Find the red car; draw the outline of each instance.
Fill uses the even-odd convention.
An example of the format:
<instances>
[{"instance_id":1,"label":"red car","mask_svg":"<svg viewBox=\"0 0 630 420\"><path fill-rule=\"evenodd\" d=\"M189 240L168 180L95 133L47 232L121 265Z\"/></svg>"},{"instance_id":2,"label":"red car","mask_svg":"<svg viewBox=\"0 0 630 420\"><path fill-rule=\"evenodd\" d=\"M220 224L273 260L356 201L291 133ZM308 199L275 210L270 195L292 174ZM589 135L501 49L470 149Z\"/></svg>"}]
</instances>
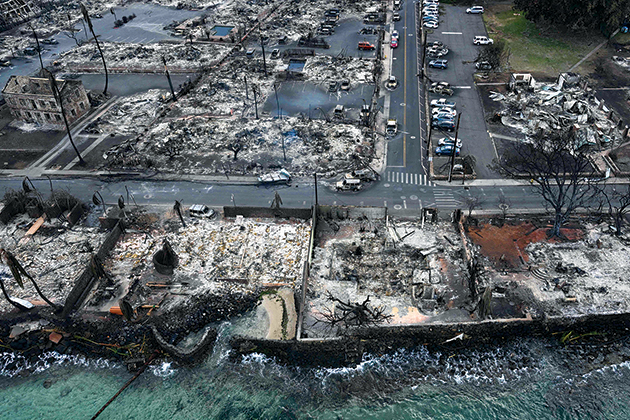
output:
<instances>
[{"instance_id":1,"label":"red car","mask_svg":"<svg viewBox=\"0 0 630 420\"><path fill-rule=\"evenodd\" d=\"M398 39L396 38L392 38L391 41L390 46L391 44L391 48L397 48L398 46Z\"/></svg>"}]
</instances>

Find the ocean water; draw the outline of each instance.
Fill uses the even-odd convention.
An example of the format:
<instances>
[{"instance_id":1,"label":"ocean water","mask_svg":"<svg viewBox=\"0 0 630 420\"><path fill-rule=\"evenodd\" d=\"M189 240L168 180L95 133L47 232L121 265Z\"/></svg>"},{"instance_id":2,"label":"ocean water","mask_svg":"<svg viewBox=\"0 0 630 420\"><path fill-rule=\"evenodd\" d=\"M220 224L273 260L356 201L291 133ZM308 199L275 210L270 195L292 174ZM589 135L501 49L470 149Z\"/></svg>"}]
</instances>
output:
<instances>
[{"instance_id":1,"label":"ocean water","mask_svg":"<svg viewBox=\"0 0 630 420\"><path fill-rule=\"evenodd\" d=\"M593 369L593 351L579 346L563 347L553 340L527 339L517 340L495 347L474 350L468 349L429 351L422 347L386 355L367 355L360 364L344 368L303 368L283 366L262 355L253 354L232 362L228 360L227 338L230 328L224 328L213 353L202 364L192 367L178 367L162 362L150 368L128 388L100 415L99 419L428 419L630 419L630 363L624 362ZM11 369L6 368L14 356L5 354L0 359L0 419L89 419L132 376L124 367L104 361L65 356L43 355L30 376L22 377L18 373L27 366L24 362ZM619 349L628 351L624 344Z\"/></svg>"}]
</instances>

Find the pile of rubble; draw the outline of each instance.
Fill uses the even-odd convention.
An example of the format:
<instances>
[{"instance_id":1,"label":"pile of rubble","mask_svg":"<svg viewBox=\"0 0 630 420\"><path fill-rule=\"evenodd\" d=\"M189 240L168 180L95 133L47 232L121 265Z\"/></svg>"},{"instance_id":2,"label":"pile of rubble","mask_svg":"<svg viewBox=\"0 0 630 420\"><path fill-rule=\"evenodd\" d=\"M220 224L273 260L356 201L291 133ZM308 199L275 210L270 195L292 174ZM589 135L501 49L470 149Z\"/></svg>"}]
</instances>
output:
<instances>
[{"instance_id":1,"label":"pile of rubble","mask_svg":"<svg viewBox=\"0 0 630 420\"><path fill-rule=\"evenodd\" d=\"M318 314L331 309L327 297L329 293L343 301L363 301L369 296L373 307L383 306L387 314L393 315L391 323L412 323L423 322L449 309L455 300L465 297L466 292L458 289L465 287L460 274L464 270L460 239L449 224L422 224L418 222L399 222L394 225L392 221L363 219L347 221L320 221L320 245L315 249L308 294L309 311L305 319L309 336L320 334L317 322Z\"/></svg>"},{"instance_id":2,"label":"pile of rubble","mask_svg":"<svg viewBox=\"0 0 630 420\"><path fill-rule=\"evenodd\" d=\"M124 69L131 71L140 71L153 70L160 73L164 71L162 57L165 57L169 70L174 71L194 71L212 66L217 62L229 51L229 47L213 44L194 44L168 43L136 44L105 42L101 45L109 70ZM91 66L101 68L101 58L95 44L85 44L60 54L58 61L63 71L83 70Z\"/></svg>"},{"instance_id":3,"label":"pile of rubble","mask_svg":"<svg viewBox=\"0 0 630 420\"><path fill-rule=\"evenodd\" d=\"M327 84L332 80L348 80L353 84L360 84L375 83L374 76L374 72L375 60L355 57L342 57L316 56L308 59L304 69L304 75L309 79L322 84Z\"/></svg>"},{"instance_id":4,"label":"pile of rubble","mask_svg":"<svg viewBox=\"0 0 630 420\"><path fill-rule=\"evenodd\" d=\"M235 220L214 221L203 219L169 233L154 231L149 235L145 233L130 233L124 235L113 250L106 264L107 269L120 281L125 281L128 276L140 279L141 284L164 283L184 285L188 293L195 295L222 290L227 287L234 292L250 293L268 283L280 283L293 287L300 285L303 266L307 254L311 223L292 220L285 223L239 218ZM161 248L163 239L168 240L180 261L172 277L167 280L153 269L152 256Z\"/></svg>"},{"instance_id":5,"label":"pile of rubble","mask_svg":"<svg viewBox=\"0 0 630 420\"><path fill-rule=\"evenodd\" d=\"M103 115L86 127L87 131L94 134L99 133L112 133L118 135L136 135L145 131L155 119L164 109L164 103L171 94L165 90L153 89L146 92L130 96L118 101ZM106 152L104 157L107 161L110 152Z\"/></svg>"},{"instance_id":6,"label":"pile of rubble","mask_svg":"<svg viewBox=\"0 0 630 420\"><path fill-rule=\"evenodd\" d=\"M237 173L257 175L271 169L283 167L296 176L309 176L316 171L330 177L342 172L353 165L353 155L369 156L372 147L358 127L348 124L332 124L322 120L309 120L300 118L270 119L216 119L184 117L166 122L161 122L140 140L134 139L113 148L106 153L106 167L129 167L132 162L148 162L164 171L171 172L200 174ZM283 152L283 146L286 153L286 161Z\"/></svg>"},{"instance_id":7,"label":"pile of rubble","mask_svg":"<svg viewBox=\"0 0 630 420\"><path fill-rule=\"evenodd\" d=\"M514 90L505 94L492 92L490 96L494 101L501 102L503 109L495 114L495 119L504 125L528 136L534 136L539 130L554 131L571 128L577 132L577 148L587 146L595 148L600 147L609 147L622 141L622 134L617 128L617 124L609 118L611 114L593 94L592 90L580 88L580 80L574 76L566 76L566 81L561 84L557 83L551 84L536 82L532 80L528 87ZM564 80L562 74L559 80Z\"/></svg>"},{"instance_id":8,"label":"pile of rubble","mask_svg":"<svg viewBox=\"0 0 630 420\"><path fill-rule=\"evenodd\" d=\"M0 247L12 253L29 274L34 278L44 295L53 302L62 305L80 273L85 269L92 254L97 251L108 232L101 232L98 228L81 226L76 225L70 229L63 223L55 219L44 223L34 235L26 235L27 230L32 226L34 220L24 214L14 218L11 223L0 228ZM9 295L37 303L42 300L29 280L24 279L24 289L21 289L13 279L8 267L0 264L0 274ZM0 312L9 310L13 307L2 298L0 302Z\"/></svg>"},{"instance_id":9,"label":"pile of rubble","mask_svg":"<svg viewBox=\"0 0 630 420\"><path fill-rule=\"evenodd\" d=\"M587 236L581 241L556 243L542 242L531 243L526 249L533 274L528 284L534 295L543 305L549 314L562 315L569 315L593 313L617 313L630 311L630 281L627 274L630 265L627 258L630 248L627 235L623 237L616 237L610 233L608 224L586 226Z\"/></svg>"}]
</instances>

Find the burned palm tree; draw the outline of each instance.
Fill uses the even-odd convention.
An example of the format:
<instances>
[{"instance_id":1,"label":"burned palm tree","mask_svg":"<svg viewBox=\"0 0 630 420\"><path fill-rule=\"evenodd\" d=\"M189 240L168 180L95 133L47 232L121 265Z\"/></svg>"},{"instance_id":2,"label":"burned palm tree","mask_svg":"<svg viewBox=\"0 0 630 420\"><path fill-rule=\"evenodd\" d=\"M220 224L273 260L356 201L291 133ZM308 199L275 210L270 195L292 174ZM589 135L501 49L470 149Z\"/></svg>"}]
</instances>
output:
<instances>
[{"instance_id":1,"label":"burned palm tree","mask_svg":"<svg viewBox=\"0 0 630 420\"><path fill-rule=\"evenodd\" d=\"M44 295L35 281L32 276L27 273L27 272L15 257L8 251L0 247L0 257L3 263L8 266L16 283L23 289L24 285L23 276L29 279L32 283L39 296L48 304L54 308L58 307ZM29 309L10 298L5 288L3 281L0 278L0 286L4 296L8 302L22 310Z\"/></svg>"},{"instance_id":2,"label":"burned palm tree","mask_svg":"<svg viewBox=\"0 0 630 420\"><path fill-rule=\"evenodd\" d=\"M84 5L80 2L80 7L85 21L86 21L95 41L97 48L99 51L103 64L105 75L105 87L103 93L105 95L107 94L108 82L108 72L106 64L103 53L96 35L94 31L92 23L87 10Z\"/></svg>"},{"instance_id":3,"label":"burned palm tree","mask_svg":"<svg viewBox=\"0 0 630 420\"><path fill-rule=\"evenodd\" d=\"M70 128L63 105L62 96L59 90L57 85L56 80L52 72L48 71L48 75L51 88L53 95L58 106L60 107L62 115L66 128L68 137L73 148L79 159L79 164L84 166L85 162L83 159L72 138Z\"/></svg>"},{"instance_id":4,"label":"burned palm tree","mask_svg":"<svg viewBox=\"0 0 630 420\"><path fill-rule=\"evenodd\" d=\"M177 200L175 200L175 203L173 209L178 215L181 221L184 228L186 227L186 225L182 214L181 207L181 202Z\"/></svg>"}]
</instances>

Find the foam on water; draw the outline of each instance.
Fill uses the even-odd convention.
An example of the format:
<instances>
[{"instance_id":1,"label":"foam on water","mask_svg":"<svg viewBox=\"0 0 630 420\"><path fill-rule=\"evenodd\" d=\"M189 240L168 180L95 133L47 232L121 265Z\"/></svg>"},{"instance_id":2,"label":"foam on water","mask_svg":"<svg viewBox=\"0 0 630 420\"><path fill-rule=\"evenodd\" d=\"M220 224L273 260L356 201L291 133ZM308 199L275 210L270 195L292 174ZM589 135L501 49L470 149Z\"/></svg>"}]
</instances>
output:
<instances>
[{"instance_id":1,"label":"foam on water","mask_svg":"<svg viewBox=\"0 0 630 420\"><path fill-rule=\"evenodd\" d=\"M96 359L90 359L83 356L75 355L66 355L53 352L45 352L38 356L37 360L32 362L20 354L5 352L0 354L0 376L10 377L14 377L25 371L32 373L41 373L53 366L73 366L96 369L106 369L119 367L119 365L108 360L100 358Z\"/></svg>"}]
</instances>

